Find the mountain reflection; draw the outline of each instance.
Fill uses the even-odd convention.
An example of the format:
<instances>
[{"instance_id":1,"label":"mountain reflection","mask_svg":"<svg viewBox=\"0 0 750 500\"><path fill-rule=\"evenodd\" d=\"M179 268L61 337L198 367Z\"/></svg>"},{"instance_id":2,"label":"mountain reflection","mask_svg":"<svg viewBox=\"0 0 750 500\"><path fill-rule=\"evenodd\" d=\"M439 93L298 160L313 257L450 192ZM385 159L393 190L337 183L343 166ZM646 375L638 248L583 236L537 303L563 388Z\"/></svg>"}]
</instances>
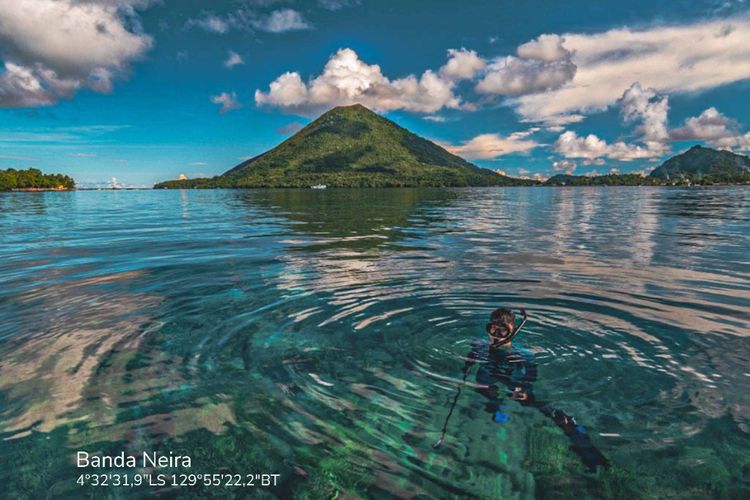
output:
<instances>
[{"instance_id":1,"label":"mountain reflection","mask_svg":"<svg viewBox=\"0 0 750 500\"><path fill-rule=\"evenodd\" d=\"M461 190L427 189L347 189L311 190L288 189L284 190L257 190L232 193L234 199L244 205L288 220L287 228L304 239L298 241L291 238L290 243L300 243L291 247L310 251L344 249L361 252L396 243L407 235L411 227L420 227L442 222L441 211L429 212L431 207L446 207L463 195Z\"/></svg>"}]
</instances>

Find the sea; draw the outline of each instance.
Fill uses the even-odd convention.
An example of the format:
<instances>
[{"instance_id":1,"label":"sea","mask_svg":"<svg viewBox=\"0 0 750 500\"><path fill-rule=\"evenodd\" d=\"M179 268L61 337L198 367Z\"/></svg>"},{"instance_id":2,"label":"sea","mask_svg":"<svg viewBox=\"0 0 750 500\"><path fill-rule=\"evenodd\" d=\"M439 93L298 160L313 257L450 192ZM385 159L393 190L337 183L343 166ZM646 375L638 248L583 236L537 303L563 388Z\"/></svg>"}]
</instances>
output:
<instances>
[{"instance_id":1,"label":"sea","mask_svg":"<svg viewBox=\"0 0 750 500\"><path fill-rule=\"evenodd\" d=\"M9 498L377 498L748 498L750 494L750 190L746 187L523 187L450 189L93 191L0 194L0 494ZM527 312L529 320L508 348L510 362L492 367L469 357L472 349L483 348L490 314L500 307ZM136 457L136 466L80 467L79 453L91 457ZM592 468L581 456L581 445L605 458ZM168 458L163 467L140 463L143 454ZM576 427L560 425L560 414L572 418Z\"/></svg>"}]
</instances>

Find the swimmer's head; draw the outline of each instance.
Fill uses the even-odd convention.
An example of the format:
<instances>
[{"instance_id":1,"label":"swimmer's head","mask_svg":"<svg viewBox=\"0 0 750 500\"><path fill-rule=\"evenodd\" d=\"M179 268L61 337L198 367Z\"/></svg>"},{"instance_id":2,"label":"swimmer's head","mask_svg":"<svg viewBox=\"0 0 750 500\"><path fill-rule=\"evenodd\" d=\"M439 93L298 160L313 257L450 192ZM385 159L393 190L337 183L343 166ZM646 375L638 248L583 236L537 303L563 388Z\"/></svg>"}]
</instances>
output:
<instances>
[{"instance_id":1,"label":"swimmer's head","mask_svg":"<svg viewBox=\"0 0 750 500\"><path fill-rule=\"evenodd\" d=\"M498 342L503 343L512 336L515 330L515 315L511 310L503 308L498 308L491 313L490 322L486 326L486 330L489 335L492 342Z\"/></svg>"}]
</instances>

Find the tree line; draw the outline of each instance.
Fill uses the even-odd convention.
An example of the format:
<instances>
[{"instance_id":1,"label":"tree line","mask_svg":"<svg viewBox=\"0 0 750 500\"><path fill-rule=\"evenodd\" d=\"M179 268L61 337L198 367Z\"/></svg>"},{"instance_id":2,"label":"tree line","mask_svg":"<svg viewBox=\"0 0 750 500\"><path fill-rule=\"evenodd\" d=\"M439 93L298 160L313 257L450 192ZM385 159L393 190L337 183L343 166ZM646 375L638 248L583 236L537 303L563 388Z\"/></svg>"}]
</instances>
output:
<instances>
[{"instance_id":1,"label":"tree line","mask_svg":"<svg viewBox=\"0 0 750 500\"><path fill-rule=\"evenodd\" d=\"M4 170L0 170L0 191L10 191L20 189L75 189L75 182L71 177L61 174L45 174L38 169L32 168L24 170L18 170L12 168Z\"/></svg>"}]
</instances>

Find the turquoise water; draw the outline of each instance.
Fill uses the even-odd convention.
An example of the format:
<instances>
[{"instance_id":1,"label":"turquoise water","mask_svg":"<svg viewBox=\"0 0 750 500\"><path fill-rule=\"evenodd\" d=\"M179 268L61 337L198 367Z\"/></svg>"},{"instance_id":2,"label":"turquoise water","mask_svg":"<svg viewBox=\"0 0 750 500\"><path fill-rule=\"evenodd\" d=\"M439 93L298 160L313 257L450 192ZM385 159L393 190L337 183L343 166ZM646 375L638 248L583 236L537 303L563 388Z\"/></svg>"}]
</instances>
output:
<instances>
[{"instance_id":1,"label":"turquoise water","mask_svg":"<svg viewBox=\"0 0 750 500\"><path fill-rule=\"evenodd\" d=\"M510 498L611 497L634 498L747 498L750 490L750 192L745 188L513 188L444 190L138 191L0 194L0 482L8 498L170 495L256 496L263 498ZM592 473L585 468L561 430L540 412L506 397L507 423L494 422L475 386L476 366L469 372L439 449L433 449L461 380L464 361L473 340L482 338L489 313L497 306L526 307L531 318L514 344L534 357L538 372L533 394L576 418L612 466ZM95 488L76 485L75 451L105 454L168 451L192 456L194 473L279 473L279 485L268 488Z\"/></svg>"}]
</instances>

